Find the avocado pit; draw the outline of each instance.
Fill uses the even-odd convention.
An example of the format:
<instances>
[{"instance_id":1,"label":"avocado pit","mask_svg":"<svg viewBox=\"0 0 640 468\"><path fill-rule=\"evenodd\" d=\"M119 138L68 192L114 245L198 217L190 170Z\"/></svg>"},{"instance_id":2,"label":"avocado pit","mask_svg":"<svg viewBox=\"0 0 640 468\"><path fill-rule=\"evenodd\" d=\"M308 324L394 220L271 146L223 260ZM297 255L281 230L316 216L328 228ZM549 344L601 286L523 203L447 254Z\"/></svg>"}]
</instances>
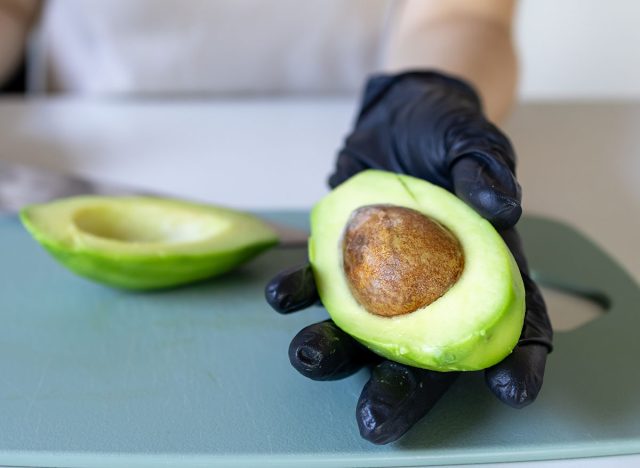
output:
<instances>
[{"instance_id":1,"label":"avocado pit","mask_svg":"<svg viewBox=\"0 0 640 468\"><path fill-rule=\"evenodd\" d=\"M443 295L458 279L464 267L464 255L458 239L447 229L436 221L413 209L391 205L367 205L354 210L346 226L342 240L343 266L349 287L356 300L370 313L381 316L391 317L410 313L430 304Z\"/></svg>"}]
</instances>

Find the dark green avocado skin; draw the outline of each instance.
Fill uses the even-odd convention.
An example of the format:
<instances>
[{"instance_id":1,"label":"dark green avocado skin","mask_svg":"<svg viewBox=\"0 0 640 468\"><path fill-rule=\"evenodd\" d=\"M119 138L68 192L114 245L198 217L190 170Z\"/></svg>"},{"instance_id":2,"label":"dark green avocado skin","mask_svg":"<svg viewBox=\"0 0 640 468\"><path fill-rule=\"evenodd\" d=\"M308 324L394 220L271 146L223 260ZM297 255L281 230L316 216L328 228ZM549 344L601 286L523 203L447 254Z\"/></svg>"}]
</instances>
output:
<instances>
[{"instance_id":1,"label":"dark green avocado skin","mask_svg":"<svg viewBox=\"0 0 640 468\"><path fill-rule=\"evenodd\" d=\"M101 255L94 252L70 251L57 248L55 246L43 244L44 248L57 260L75 273L95 281L114 287L133 290L146 290L163 289L182 285L221 275L248 261L277 244L277 240L271 240L230 251L193 255L144 257L138 258L113 255Z\"/></svg>"}]
</instances>

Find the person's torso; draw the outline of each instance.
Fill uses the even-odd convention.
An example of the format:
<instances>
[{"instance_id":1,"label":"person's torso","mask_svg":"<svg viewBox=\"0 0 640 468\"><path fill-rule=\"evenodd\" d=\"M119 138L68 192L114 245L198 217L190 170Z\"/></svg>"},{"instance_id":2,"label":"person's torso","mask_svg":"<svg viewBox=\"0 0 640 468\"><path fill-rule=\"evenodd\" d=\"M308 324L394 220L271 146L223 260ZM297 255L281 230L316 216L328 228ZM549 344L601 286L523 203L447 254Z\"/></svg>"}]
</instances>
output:
<instances>
[{"instance_id":1,"label":"person's torso","mask_svg":"<svg viewBox=\"0 0 640 468\"><path fill-rule=\"evenodd\" d=\"M391 0L188 0L50 0L45 11L40 40L42 61L46 63L49 89L95 94L186 93L228 94L251 93L316 93L349 92L359 89L366 75L379 68L386 23L390 15Z\"/></svg>"}]
</instances>

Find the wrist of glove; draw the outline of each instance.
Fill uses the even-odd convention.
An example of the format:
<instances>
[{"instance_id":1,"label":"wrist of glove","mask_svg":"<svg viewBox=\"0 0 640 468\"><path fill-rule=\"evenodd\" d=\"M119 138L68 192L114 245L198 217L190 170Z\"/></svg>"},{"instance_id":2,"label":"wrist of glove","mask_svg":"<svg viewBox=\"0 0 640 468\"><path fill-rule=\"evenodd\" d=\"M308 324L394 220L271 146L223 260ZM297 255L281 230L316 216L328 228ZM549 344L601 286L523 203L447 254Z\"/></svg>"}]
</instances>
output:
<instances>
[{"instance_id":1,"label":"wrist of glove","mask_svg":"<svg viewBox=\"0 0 640 468\"><path fill-rule=\"evenodd\" d=\"M379 169L408 174L437 184L455 193L496 226L513 254L523 276L526 294L526 314L520 342L506 359L485 371L485 379L492 392L506 404L518 408L533 402L541 388L547 354L551 351L552 332L543 299L537 286L531 279L518 234L513 227L520 215L520 187L515 177L515 154L508 139L484 117L479 99L470 86L456 79L433 72L413 72L392 76L373 77L367 84L361 109L354 128L339 153L335 171L329 182L334 187L362 170ZM371 377L361 393L356 408L356 417L361 435L371 442L380 444L395 441L424 416L455 380L457 373L442 373L415 368L383 359L365 348L328 319L304 328L292 340L289 350L290 363L303 375L316 380L330 380L346 377L364 366L371 366ZM290 313L318 303L319 299L310 265L283 271L266 286L266 299L279 313Z\"/></svg>"}]
</instances>

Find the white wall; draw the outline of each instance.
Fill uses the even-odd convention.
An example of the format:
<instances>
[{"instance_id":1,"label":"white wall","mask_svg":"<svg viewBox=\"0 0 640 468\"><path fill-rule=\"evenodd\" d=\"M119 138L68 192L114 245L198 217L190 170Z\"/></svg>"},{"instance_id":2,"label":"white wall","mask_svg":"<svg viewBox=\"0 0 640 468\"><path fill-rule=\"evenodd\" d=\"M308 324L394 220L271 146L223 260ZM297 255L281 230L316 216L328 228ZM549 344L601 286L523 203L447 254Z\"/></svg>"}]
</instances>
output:
<instances>
[{"instance_id":1,"label":"white wall","mask_svg":"<svg viewBox=\"0 0 640 468\"><path fill-rule=\"evenodd\" d=\"M594 99L599 98L640 99L640 1L634 0L520 0L517 22L517 39L520 50L521 68L521 94L524 99Z\"/></svg>"}]
</instances>

